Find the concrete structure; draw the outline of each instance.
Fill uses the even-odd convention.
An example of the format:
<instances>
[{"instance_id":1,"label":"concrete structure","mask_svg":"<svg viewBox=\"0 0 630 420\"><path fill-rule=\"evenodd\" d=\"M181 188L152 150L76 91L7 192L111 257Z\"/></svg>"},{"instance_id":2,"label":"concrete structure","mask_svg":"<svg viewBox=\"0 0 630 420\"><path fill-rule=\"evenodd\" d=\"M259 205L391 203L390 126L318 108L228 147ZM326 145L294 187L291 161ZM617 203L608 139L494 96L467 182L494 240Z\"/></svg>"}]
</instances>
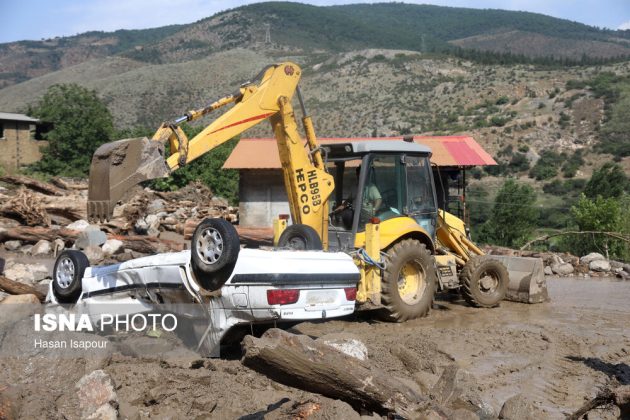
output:
<instances>
[{"instance_id":1,"label":"concrete structure","mask_svg":"<svg viewBox=\"0 0 630 420\"><path fill-rule=\"evenodd\" d=\"M47 145L46 141L41 140L41 133L49 126L35 119L22 114L8 113L0 112L0 165L6 170L12 173L21 167L35 162L41 159L41 147Z\"/></svg>"},{"instance_id":2,"label":"concrete structure","mask_svg":"<svg viewBox=\"0 0 630 420\"><path fill-rule=\"evenodd\" d=\"M259 139L241 139L223 166L224 169L238 169L240 174L239 189L239 222L241 226L256 227L272 227L273 220L277 215L290 213L283 181L276 141L270 137ZM440 167L439 176L434 172L439 206L453 212L466 219L464 202L465 196L465 168L481 165L497 165L494 160L471 136L414 136L414 142L431 147L432 153L431 162ZM389 140L401 141L403 137L388 137L386 138L319 138L320 144L335 142Z\"/></svg>"}]
</instances>

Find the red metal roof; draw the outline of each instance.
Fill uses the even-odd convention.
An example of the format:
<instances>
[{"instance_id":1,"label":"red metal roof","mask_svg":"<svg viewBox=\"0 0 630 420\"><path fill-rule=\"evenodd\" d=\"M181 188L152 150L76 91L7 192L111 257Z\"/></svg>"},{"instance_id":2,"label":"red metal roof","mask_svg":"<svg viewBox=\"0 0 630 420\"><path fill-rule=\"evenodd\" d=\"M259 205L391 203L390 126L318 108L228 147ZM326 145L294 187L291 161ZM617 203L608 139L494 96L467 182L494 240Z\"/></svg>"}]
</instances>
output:
<instances>
[{"instance_id":1,"label":"red metal roof","mask_svg":"<svg viewBox=\"0 0 630 420\"><path fill-rule=\"evenodd\" d=\"M496 161L470 136L414 136L413 140L417 143L429 146L432 151L431 161L439 166L462 166L497 165ZM275 138L247 138L241 139L222 167L226 169L281 169L276 142ZM323 144L335 142L362 141L387 140L402 140L402 137L380 137L378 138L319 138L318 141Z\"/></svg>"}]
</instances>

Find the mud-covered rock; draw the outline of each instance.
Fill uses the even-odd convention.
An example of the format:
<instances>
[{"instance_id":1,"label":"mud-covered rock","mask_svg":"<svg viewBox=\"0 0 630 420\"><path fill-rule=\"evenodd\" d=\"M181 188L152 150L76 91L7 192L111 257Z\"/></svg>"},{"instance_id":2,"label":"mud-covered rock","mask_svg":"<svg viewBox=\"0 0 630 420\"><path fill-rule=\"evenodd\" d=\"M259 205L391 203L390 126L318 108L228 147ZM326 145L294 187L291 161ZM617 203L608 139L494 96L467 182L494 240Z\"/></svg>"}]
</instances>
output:
<instances>
[{"instance_id":1,"label":"mud-covered rock","mask_svg":"<svg viewBox=\"0 0 630 420\"><path fill-rule=\"evenodd\" d=\"M22 245L21 241L17 240L12 240L4 243L4 246L6 250L11 251L17 251Z\"/></svg>"},{"instance_id":2,"label":"mud-covered rock","mask_svg":"<svg viewBox=\"0 0 630 420\"><path fill-rule=\"evenodd\" d=\"M605 260L594 260L589 263L589 269L593 271L600 272L607 272L611 270L611 265L608 261L604 259Z\"/></svg>"},{"instance_id":3,"label":"mud-covered rock","mask_svg":"<svg viewBox=\"0 0 630 420\"><path fill-rule=\"evenodd\" d=\"M4 298L0 303L1 304L35 304L40 305L40 301L35 295L31 294L24 294L20 295L9 295Z\"/></svg>"},{"instance_id":4,"label":"mud-covered rock","mask_svg":"<svg viewBox=\"0 0 630 420\"><path fill-rule=\"evenodd\" d=\"M8 260L4 270L4 276L12 280L28 284L40 281L48 277L49 276L48 269L42 264L27 264L17 263L12 260Z\"/></svg>"},{"instance_id":5,"label":"mud-covered rock","mask_svg":"<svg viewBox=\"0 0 630 420\"><path fill-rule=\"evenodd\" d=\"M103 419L117 419L117 414L118 400L114 383L110 376L102 370L96 370L82 377L75 386L82 414L82 418ZM97 413L103 415L94 417ZM109 406L111 409L107 407L103 408L103 406Z\"/></svg>"},{"instance_id":6,"label":"mud-covered rock","mask_svg":"<svg viewBox=\"0 0 630 420\"><path fill-rule=\"evenodd\" d=\"M106 256L117 254L117 253L122 251L123 247L123 242L119 240L115 239L108 239L103 245L101 249Z\"/></svg>"},{"instance_id":7,"label":"mud-covered rock","mask_svg":"<svg viewBox=\"0 0 630 420\"><path fill-rule=\"evenodd\" d=\"M468 410L473 412L481 419L487 419L496 418L496 414L492 406L483 400L480 396L478 391L479 387L476 379L473 374L455 365L450 365L445 368L441 377L431 391L431 395L440 403L455 410L460 409Z\"/></svg>"},{"instance_id":8,"label":"mud-covered rock","mask_svg":"<svg viewBox=\"0 0 630 420\"><path fill-rule=\"evenodd\" d=\"M105 255L101 247L97 246L93 246L91 245L84 249L84 252L88 259L91 265L92 264L97 264L101 262L102 262L105 257Z\"/></svg>"},{"instance_id":9,"label":"mud-covered rock","mask_svg":"<svg viewBox=\"0 0 630 420\"><path fill-rule=\"evenodd\" d=\"M522 394L518 394L509 398L503 405L499 414L499 419L510 420L541 418L541 411L536 407L532 401Z\"/></svg>"},{"instance_id":10,"label":"mud-covered rock","mask_svg":"<svg viewBox=\"0 0 630 420\"><path fill-rule=\"evenodd\" d=\"M606 260L606 258L601 254L593 252L581 257L580 259L580 263L582 264L589 265L592 261L601 260Z\"/></svg>"},{"instance_id":11,"label":"mud-covered rock","mask_svg":"<svg viewBox=\"0 0 630 420\"><path fill-rule=\"evenodd\" d=\"M91 228L86 229L79 233L75 242L75 247L84 250L91 246L99 247L105 243L107 239L106 234L97 228L96 229L89 227Z\"/></svg>"},{"instance_id":12,"label":"mud-covered rock","mask_svg":"<svg viewBox=\"0 0 630 420\"><path fill-rule=\"evenodd\" d=\"M51 243L49 241L45 240L40 240L35 244L31 250L31 255L35 256L40 255L46 255L50 253L51 253L52 249Z\"/></svg>"},{"instance_id":13,"label":"mud-covered rock","mask_svg":"<svg viewBox=\"0 0 630 420\"><path fill-rule=\"evenodd\" d=\"M71 230L73 230L81 232L87 229L90 225L86 220L81 219L67 225L66 227Z\"/></svg>"},{"instance_id":14,"label":"mud-covered rock","mask_svg":"<svg viewBox=\"0 0 630 420\"><path fill-rule=\"evenodd\" d=\"M574 266L569 263L562 263L560 264L555 264L551 266L551 268L552 272L558 275L565 276L573 273L574 271Z\"/></svg>"}]
</instances>

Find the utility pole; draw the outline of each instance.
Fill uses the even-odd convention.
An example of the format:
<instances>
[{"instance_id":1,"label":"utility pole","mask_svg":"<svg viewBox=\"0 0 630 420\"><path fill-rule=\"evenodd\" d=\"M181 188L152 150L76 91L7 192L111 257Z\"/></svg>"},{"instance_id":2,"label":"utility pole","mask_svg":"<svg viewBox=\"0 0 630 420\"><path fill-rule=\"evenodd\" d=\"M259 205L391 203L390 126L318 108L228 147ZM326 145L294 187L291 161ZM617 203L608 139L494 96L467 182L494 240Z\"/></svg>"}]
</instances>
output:
<instances>
[{"instance_id":1,"label":"utility pole","mask_svg":"<svg viewBox=\"0 0 630 420\"><path fill-rule=\"evenodd\" d=\"M270 25L271 24L267 23L265 25L265 39L264 43L267 44L271 44Z\"/></svg>"}]
</instances>

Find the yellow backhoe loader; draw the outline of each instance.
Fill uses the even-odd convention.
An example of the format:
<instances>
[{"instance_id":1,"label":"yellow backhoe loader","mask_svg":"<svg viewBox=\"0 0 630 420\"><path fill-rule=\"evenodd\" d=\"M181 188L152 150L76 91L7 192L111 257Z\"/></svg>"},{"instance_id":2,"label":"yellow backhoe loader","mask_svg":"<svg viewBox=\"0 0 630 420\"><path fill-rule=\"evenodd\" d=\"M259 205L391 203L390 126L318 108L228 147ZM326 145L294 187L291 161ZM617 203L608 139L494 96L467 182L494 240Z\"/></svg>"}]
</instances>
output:
<instances>
[{"instance_id":1,"label":"yellow backhoe loader","mask_svg":"<svg viewBox=\"0 0 630 420\"><path fill-rule=\"evenodd\" d=\"M436 207L436 192L429 160L431 153L427 147L407 141L369 141L322 145L317 142L311 118L307 115L298 85L302 70L294 63L286 62L267 67L253 80L242 85L237 92L200 109L190 111L172 122L162 124L153 137L121 140L103 145L94 154L90 172L88 215L93 219L103 220L111 216L114 207L134 185L146 180L165 176L260 122L268 120L277 141L292 222L280 217L274 223L274 241L279 246L300 249L342 250L352 254L361 271L356 300L361 307L379 309L390 320L401 321L425 315L430 310L436 289L459 289L469 303L484 307L496 306L506 295L516 300L533 303L547 299L546 287L540 260L508 258L502 262L486 255L469 240L462 220ZM207 126L201 133L189 140L179 126L182 122L193 121L229 103L233 106ZM305 141L300 136L291 101L296 92L301 109ZM200 264L203 249L196 249L193 241L193 263ZM168 142L170 153L165 156L165 146Z\"/></svg>"}]
</instances>

